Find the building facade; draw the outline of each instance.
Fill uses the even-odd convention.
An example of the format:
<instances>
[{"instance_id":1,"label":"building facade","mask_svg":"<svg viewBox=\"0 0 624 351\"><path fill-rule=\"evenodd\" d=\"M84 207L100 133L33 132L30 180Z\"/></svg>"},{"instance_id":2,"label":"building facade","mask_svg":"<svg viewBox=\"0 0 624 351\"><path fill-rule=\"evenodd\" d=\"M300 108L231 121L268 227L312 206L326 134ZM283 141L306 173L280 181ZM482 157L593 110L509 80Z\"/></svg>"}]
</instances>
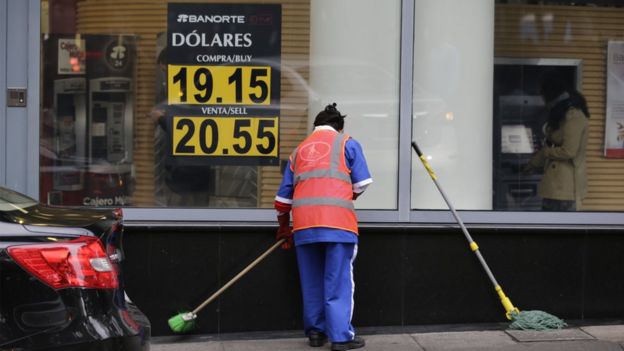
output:
<instances>
[{"instance_id":1,"label":"building facade","mask_svg":"<svg viewBox=\"0 0 624 351\"><path fill-rule=\"evenodd\" d=\"M310 131L315 114L332 101L347 116L345 131L361 142L375 183L355 203L362 230L356 272L356 324L370 326L506 321L492 286L467 244L447 204L411 147L416 141L507 294L522 309L543 309L567 319L618 318L624 313L622 273L624 208L624 9L617 1L299 0L245 1L0 0L0 91L0 132L0 183L52 205L123 207L126 221L126 262L130 295L152 320L155 334L168 334L166 319L179 310L194 307L271 245L276 227L273 202L288 155ZM294 252L276 252L203 312L199 333L292 329L300 328L300 300ZM554 135L549 102L542 97L545 77L553 77L572 94L579 92L586 102L586 128ZM543 209L552 163L529 172L526 167L538 153L557 148L557 168L578 170L554 176L560 199L573 204L573 211ZM571 149L569 135L583 137Z\"/></svg>"}]
</instances>

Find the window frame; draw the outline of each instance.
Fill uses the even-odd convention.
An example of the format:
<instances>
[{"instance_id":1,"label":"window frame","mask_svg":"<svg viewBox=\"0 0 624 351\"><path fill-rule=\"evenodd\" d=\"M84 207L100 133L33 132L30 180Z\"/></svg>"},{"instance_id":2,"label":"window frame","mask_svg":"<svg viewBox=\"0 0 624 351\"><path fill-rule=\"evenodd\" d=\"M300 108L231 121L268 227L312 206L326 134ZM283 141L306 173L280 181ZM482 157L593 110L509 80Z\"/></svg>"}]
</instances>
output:
<instances>
[{"instance_id":1,"label":"window frame","mask_svg":"<svg viewBox=\"0 0 624 351\"><path fill-rule=\"evenodd\" d=\"M415 0L401 0L401 10L399 104L399 126L398 155L399 159L397 208L390 210L358 210L357 213L362 227L407 227L456 225L456 221L449 210L414 210L410 208L411 190L410 182L413 157L411 147L413 91L412 83L414 52L414 16ZM166 227L241 227L266 228L273 227L275 222L275 210L262 208L246 209L183 208L142 208L128 207L123 209L125 222L127 226ZM521 227L541 227L548 228L575 227L624 227L624 214L620 212L577 212L569 213L525 211L459 210L459 214L466 225L473 226L502 228L509 226L516 228ZM38 132L40 111L39 104L40 99L39 92L41 73L39 69L40 57L29 54L28 67L28 76L33 78L28 81L29 97L29 126L28 139L30 145L38 145ZM29 0L28 5L29 40L22 43L32 52L40 52L41 44L40 40L41 0ZM24 161L28 169L39 169L38 147L29 147L28 156ZM28 175L28 194L38 199L39 177L38 171ZM38 122L36 128L32 128L34 120ZM0 39L7 34L0 31ZM0 51L5 50L6 46L0 46Z\"/></svg>"}]
</instances>

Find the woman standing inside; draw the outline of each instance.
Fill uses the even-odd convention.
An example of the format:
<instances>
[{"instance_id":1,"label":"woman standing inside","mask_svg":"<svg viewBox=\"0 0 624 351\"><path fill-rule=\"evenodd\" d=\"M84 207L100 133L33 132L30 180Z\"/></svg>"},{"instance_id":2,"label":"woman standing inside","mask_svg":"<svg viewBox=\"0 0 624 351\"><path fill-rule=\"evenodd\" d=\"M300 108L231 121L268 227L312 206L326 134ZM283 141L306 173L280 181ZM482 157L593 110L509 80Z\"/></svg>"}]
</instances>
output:
<instances>
[{"instance_id":1,"label":"woman standing inside","mask_svg":"<svg viewBox=\"0 0 624 351\"><path fill-rule=\"evenodd\" d=\"M543 173L538 192L542 199L542 210L551 211L576 211L582 199L586 196L587 190L586 159L585 155L588 136L588 122L589 114L585 98L577 90L566 87L563 78L555 73L550 73L543 76L541 87L541 94L545 102L548 116L543 128L545 137L543 146L532 158L524 170L528 172L532 170L543 169Z\"/></svg>"}]
</instances>

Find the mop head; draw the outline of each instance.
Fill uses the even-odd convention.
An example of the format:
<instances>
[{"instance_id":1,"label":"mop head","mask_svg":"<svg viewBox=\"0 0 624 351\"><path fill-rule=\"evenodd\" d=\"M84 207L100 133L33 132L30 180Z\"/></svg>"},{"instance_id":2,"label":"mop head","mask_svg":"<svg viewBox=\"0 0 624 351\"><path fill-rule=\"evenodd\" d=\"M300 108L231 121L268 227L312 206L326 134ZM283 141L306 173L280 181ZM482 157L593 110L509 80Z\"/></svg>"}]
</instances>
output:
<instances>
[{"instance_id":1,"label":"mop head","mask_svg":"<svg viewBox=\"0 0 624 351\"><path fill-rule=\"evenodd\" d=\"M533 310L528 311L512 312L511 315L512 322L509 327L512 329L525 330L533 330L540 331L552 329L561 329L567 325L564 321L555 316L543 311Z\"/></svg>"},{"instance_id":2,"label":"mop head","mask_svg":"<svg viewBox=\"0 0 624 351\"><path fill-rule=\"evenodd\" d=\"M197 315L191 312L182 312L170 318L168 322L170 329L175 333L185 333L190 331L195 328L195 320L197 317Z\"/></svg>"}]
</instances>

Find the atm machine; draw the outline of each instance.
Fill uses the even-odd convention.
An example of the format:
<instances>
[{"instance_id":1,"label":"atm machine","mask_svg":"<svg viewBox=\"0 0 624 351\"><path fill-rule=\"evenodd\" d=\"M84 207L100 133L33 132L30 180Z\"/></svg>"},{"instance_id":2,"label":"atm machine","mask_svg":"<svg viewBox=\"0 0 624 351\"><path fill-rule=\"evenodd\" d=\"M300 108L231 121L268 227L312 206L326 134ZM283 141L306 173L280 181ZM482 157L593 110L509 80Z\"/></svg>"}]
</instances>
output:
<instances>
[{"instance_id":1,"label":"atm machine","mask_svg":"<svg viewBox=\"0 0 624 351\"><path fill-rule=\"evenodd\" d=\"M84 186L84 165L86 153L85 143L86 117L86 80L83 76L70 78L58 79L54 81L54 95L53 108L54 114L53 123L52 150L55 157L53 161L53 190L58 193L48 193L51 203L68 203L76 204L71 199L72 193L82 190Z\"/></svg>"},{"instance_id":2,"label":"atm machine","mask_svg":"<svg viewBox=\"0 0 624 351\"><path fill-rule=\"evenodd\" d=\"M97 78L90 81L90 91L89 107L90 113L89 163L96 163L103 161L112 164L132 163L133 147L132 143L133 119L133 105L132 82L130 78L116 77Z\"/></svg>"},{"instance_id":3,"label":"atm machine","mask_svg":"<svg viewBox=\"0 0 624 351\"><path fill-rule=\"evenodd\" d=\"M101 206L129 206L133 182L133 140L135 99L134 88L135 70L134 63L136 59L135 37L130 35L85 35L88 52L95 53L93 58L87 60L88 107L87 120L87 157L88 167L84 205Z\"/></svg>"},{"instance_id":4,"label":"atm machine","mask_svg":"<svg viewBox=\"0 0 624 351\"><path fill-rule=\"evenodd\" d=\"M93 206L123 206L129 204L133 174L133 130L135 99L134 89L136 72L136 35L110 35L88 34L84 35L44 34L42 43L44 74L42 81L42 119L40 149L40 197L52 205Z\"/></svg>"},{"instance_id":5,"label":"atm machine","mask_svg":"<svg viewBox=\"0 0 624 351\"><path fill-rule=\"evenodd\" d=\"M82 196L85 186L85 171L87 151L86 141L87 107L87 81L85 75L85 62L86 52L84 39L78 35L46 34L42 37L43 72L42 81L40 147L40 200L52 205L69 205L74 206L82 204Z\"/></svg>"},{"instance_id":6,"label":"atm machine","mask_svg":"<svg viewBox=\"0 0 624 351\"><path fill-rule=\"evenodd\" d=\"M544 103L541 96L518 94L499 96L497 101L499 117L497 132L499 132L497 145L497 160L495 188L495 202L496 209L519 210L537 210L541 208L541 200L537 193L540 178L540 174L523 174L519 171L531 158L534 153L540 148L541 124L545 121L544 112Z\"/></svg>"},{"instance_id":7,"label":"atm machine","mask_svg":"<svg viewBox=\"0 0 624 351\"><path fill-rule=\"evenodd\" d=\"M565 84L576 87L580 91L582 61L573 59L495 59L494 75L493 152L493 210L541 210L541 199L538 194L538 190L541 174L523 174L520 170L542 146L543 126L547 119L547 113L540 92L540 79L547 70L558 70L566 80Z\"/></svg>"}]
</instances>

